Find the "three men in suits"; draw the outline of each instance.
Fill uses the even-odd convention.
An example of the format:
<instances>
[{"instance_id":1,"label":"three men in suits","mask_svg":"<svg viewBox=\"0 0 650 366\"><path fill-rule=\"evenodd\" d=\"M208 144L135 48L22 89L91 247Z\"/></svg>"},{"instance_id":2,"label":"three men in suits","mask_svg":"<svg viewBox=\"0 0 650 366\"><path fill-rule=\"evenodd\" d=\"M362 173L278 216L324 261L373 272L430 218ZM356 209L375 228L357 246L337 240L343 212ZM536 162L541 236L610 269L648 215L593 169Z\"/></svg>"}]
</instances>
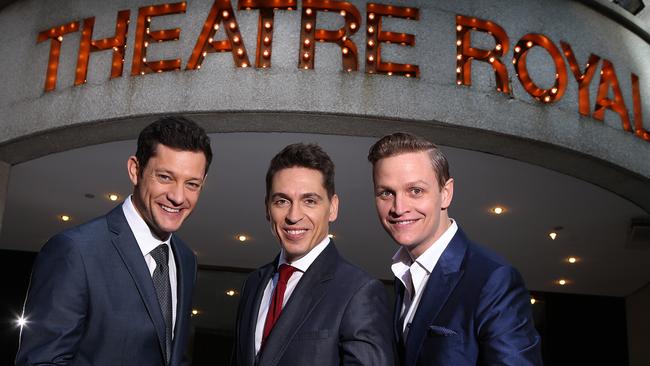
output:
<instances>
[{"instance_id":1,"label":"three men in suits","mask_svg":"<svg viewBox=\"0 0 650 366\"><path fill-rule=\"evenodd\" d=\"M448 211L453 195L454 182L449 173L448 162L440 150L427 140L405 133L396 133L382 138L371 147L368 158L373 165L373 176L378 216L384 228L400 247L393 259L392 270L396 278L396 304L394 314L394 334L401 364L405 366L424 365L541 365L540 338L534 327L530 305L530 296L519 273L497 255L469 240L454 220L449 218Z\"/></svg>"},{"instance_id":2,"label":"three men in suits","mask_svg":"<svg viewBox=\"0 0 650 366\"><path fill-rule=\"evenodd\" d=\"M128 175L134 186L133 194L125 199L124 203L103 216L58 234L48 241L37 256L24 309L27 324L22 328L20 345L15 365L100 365L177 366L183 363L189 328L192 293L196 276L196 259L193 253L173 232L177 231L196 205L212 156L209 139L202 128L189 120L167 117L153 123L140 132L136 155L127 159Z\"/></svg>"},{"instance_id":3,"label":"three men in suits","mask_svg":"<svg viewBox=\"0 0 650 366\"><path fill-rule=\"evenodd\" d=\"M380 282L344 260L328 236L329 224L337 218L339 200L334 188L334 166L328 155L317 145L294 144L286 147L272 159L266 177L266 213L273 232L281 246L280 254L270 263L253 272L245 282L238 310L232 366L307 365L313 366L352 365L385 366L394 364L391 326L386 320L390 318L384 287Z\"/></svg>"}]
</instances>

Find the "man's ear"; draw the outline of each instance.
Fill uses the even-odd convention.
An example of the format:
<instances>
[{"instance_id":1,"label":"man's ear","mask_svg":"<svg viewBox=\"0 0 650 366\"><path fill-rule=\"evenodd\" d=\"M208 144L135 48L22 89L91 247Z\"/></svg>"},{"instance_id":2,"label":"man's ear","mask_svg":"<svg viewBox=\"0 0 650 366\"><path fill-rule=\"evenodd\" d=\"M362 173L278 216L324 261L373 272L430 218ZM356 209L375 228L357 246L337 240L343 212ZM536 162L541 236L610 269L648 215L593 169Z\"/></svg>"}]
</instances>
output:
<instances>
[{"instance_id":1,"label":"man's ear","mask_svg":"<svg viewBox=\"0 0 650 366\"><path fill-rule=\"evenodd\" d=\"M139 178L139 164L137 158L134 156L130 156L128 159L127 163L127 167L129 178L134 186L137 186Z\"/></svg>"},{"instance_id":2,"label":"man's ear","mask_svg":"<svg viewBox=\"0 0 650 366\"><path fill-rule=\"evenodd\" d=\"M441 193L441 208L443 209L447 209L451 204L453 198L454 188L454 182L453 178L449 178L445 184L442 188Z\"/></svg>"},{"instance_id":3,"label":"man's ear","mask_svg":"<svg viewBox=\"0 0 650 366\"><path fill-rule=\"evenodd\" d=\"M328 217L329 222L334 222L337 218L338 214L339 200L338 196L335 193L330 200L330 208L329 219Z\"/></svg>"}]
</instances>

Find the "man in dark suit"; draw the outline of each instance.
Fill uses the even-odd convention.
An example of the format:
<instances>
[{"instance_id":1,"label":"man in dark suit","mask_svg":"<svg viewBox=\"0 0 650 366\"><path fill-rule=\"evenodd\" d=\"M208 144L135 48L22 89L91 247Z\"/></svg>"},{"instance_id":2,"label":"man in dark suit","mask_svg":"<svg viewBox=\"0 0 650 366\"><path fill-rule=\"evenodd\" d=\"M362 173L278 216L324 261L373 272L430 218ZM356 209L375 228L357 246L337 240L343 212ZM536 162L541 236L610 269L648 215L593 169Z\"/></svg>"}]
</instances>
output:
<instances>
[{"instance_id":1,"label":"man in dark suit","mask_svg":"<svg viewBox=\"0 0 650 366\"><path fill-rule=\"evenodd\" d=\"M373 175L377 210L381 223L400 248L393 258L392 270L396 277L396 304L394 314L394 333L400 361L404 366L423 365L541 365L540 338L534 327L530 305L530 296L519 273L497 255L469 240L454 220L449 218L448 211L453 195L453 180L450 176L446 158L435 145L424 139L405 133L396 133L384 137L371 147L368 159L373 165Z\"/></svg>"},{"instance_id":2,"label":"man in dark suit","mask_svg":"<svg viewBox=\"0 0 650 366\"><path fill-rule=\"evenodd\" d=\"M334 189L334 165L325 152L316 145L294 144L288 146L272 159L266 177L266 200L267 218L281 246L280 254L270 263L253 272L247 279L243 289L238 311L232 365L238 366L303 365L317 366L348 365L387 366L394 364L392 332L387 321L390 317L383 285L343 259L328 236L329 223L337 218L339 200Z\"/></svg>"},{"instance_id":3,"label":"man in dark suit","mask_svg":"<svg viewBox=\"0 0 650 366\"><path fill-rule=\"evenodd\" d=\"M24 317L27 321L22 330L16 365L134 365L143 366L182 365L188 336L192 294L196 276L196 259L191 249L172 233L179 229L196 205L212 156L209 139L203 130L193 122L180 118L167 117L154 122L140 133L136 155L127 159L128 174L134 186L133 194L106 215L60 233L48 241L37 256L24 309Z\"/></svg>"}]
</instances>

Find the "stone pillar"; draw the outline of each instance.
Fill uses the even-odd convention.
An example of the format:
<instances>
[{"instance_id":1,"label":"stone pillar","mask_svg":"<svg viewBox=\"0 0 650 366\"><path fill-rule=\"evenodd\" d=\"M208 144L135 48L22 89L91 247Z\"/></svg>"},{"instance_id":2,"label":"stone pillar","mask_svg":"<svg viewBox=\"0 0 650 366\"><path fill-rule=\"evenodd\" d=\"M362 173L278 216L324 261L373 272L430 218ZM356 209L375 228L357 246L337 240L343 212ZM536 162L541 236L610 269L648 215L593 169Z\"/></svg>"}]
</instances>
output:
<instances>
[{"instance_id":1,"label":"stone pillar","mask_svg":"<svg viewBox=\"0 0 650 366\"><path fill-rule=\"evenodd\" d=\"M0 161L0 233L2 229L3 216L7 200L8 192L9 178L9 174L11 165L3 161Z\"/></svg>"},{"instance_id":2,"label":"stone pillar","mask_svg":"<svg viewBox=\"0 0 650 366\"><path fill-rule=\"evenodd\" d=\"M630 295L626 299L626 305L628 336L629 366L639 366L648 365L648 360L650 360L650 349L648 346L650 343L650 312L647 311L650 309L650 282L642 288Z\"/></svg>"}]
</instances>

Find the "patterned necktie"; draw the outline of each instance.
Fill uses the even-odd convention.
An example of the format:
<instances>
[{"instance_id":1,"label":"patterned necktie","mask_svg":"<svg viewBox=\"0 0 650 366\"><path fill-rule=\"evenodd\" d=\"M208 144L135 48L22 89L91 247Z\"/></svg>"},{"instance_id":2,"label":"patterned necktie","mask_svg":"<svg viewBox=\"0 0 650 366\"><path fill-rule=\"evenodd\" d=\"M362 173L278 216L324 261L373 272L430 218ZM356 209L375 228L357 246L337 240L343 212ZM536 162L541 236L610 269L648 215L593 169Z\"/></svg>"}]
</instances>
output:
<instances>
[{"instance_id":1,"label":"patterned necktie","mask_svg":"<svg viewBox=\"0 0 650 366\"><path fill-rule=\"evenodd\" d=\"M154 286L165 323L165 349L166 363L169 363L171 353L172 333L172 304L168 262L169 258L169 248L167 244L161 244L150 252L156 263L156 267L153 273L152 278Z\"/></svg>"},{"instance_id":2,"label":"patterned necktie","mask_svg":"<svg viewBox=\"0 0 650 366\"><path fill-rule=\"evenodd\" d=\"M266 340L276 322L280 316L285 293L288 281L291 275L298 269L286 264L281 264L279 270L279 278L272 296L272 300L270 305L268 311L264 327L261 345L263 347Z\"/></svg>"}]
</instances>

